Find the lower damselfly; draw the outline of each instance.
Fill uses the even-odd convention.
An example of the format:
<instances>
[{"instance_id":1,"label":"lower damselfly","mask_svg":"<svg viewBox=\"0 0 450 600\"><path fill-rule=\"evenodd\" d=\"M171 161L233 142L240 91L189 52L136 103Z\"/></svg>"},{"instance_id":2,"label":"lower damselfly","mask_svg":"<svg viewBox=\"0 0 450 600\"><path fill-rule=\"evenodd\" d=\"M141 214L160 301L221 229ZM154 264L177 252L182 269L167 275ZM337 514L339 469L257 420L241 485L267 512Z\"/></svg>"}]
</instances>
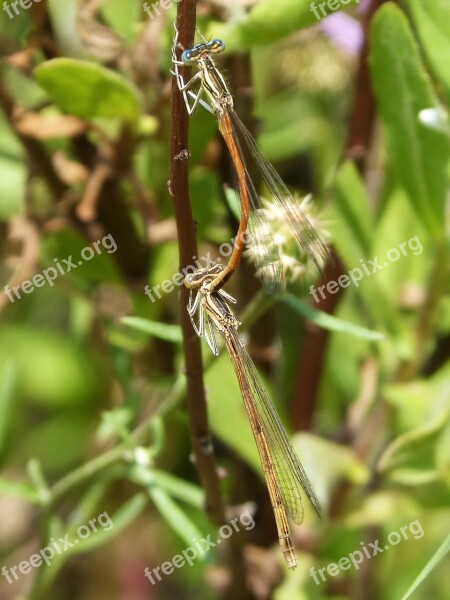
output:
<instances>
[{"instance_id":1,"label":"lower damselfly","mask_svg":"<svg viewBox=\"0 0 450 600\"><path fill-rule=\"evenodd\" d=\"M214 355L218 355L219 351L216 333L220 334L223 339L236 374L244 403L258 451L275 517L281 551L290 569L295 569L297 562L289 525L289 518L296 524L302 524L304 512L302 497L302 489L320 517L321 507L304 469L289 440L279 417L238 332L240 323L228 304L236 302L234 298L222 289L210 291L210 283L223 271L223 266L215 265L214 267L200 270L186 276L184 283L191 291L188 310L194 329L199 336L205 339Z\"/></svg>"}]
</instances>

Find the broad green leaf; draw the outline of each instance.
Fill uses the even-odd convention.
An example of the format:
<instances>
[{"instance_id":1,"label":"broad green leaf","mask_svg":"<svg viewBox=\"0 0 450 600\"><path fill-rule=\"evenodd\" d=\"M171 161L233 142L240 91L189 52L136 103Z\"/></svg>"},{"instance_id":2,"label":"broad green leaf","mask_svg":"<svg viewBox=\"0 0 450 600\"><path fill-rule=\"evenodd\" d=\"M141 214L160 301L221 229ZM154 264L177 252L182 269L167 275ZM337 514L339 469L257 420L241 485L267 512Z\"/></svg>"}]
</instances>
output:
<instances>
[{"instance_id":1,"label":"broad green leaf","mask_svg":"<svg viewBox=\"0 0 450 600\"><path fill-rule=\"evenodd\" d=\"M279 0L275 2L271 0L260 0L242 20L236 19L224 25L214 23L210 28L209 34L227 41L233 50L250 47L254 45L272 43L302 28L317 23L326 16L345 7L339 3L332 11L326 4L323 10L317 6L324 3L316 2L316 13L311 8L311 0ZM346 7L357 6L359 0L350 0Z\"/></svg>"},{"instance_id":2,"label":"broad green leaf","mask_svg":"<svg viewBox=\"0 0 450 600\"><path fill-rule=\"evenodd\" d=\"M408 0L408 5L413 17L414 24L432 70L437 79L442 83L446 90L448 99L450 100L450 70L447 68L450 63L450 2L443 0Z\"/></svg>"},{"instance_id":3,"label":"broad green leaf","mask_svg":"<svg viewBox=\"0 0 450 600\"><path fill-rule=\"evenodd\" d=\"M113 27L114 32L122 36L131 41L135 38L139 31L138 25L140 13L142 9L141 3L137 0L110 0L101 7L102 14Z\"/></svg>"},{"instance_id":4,"label":"broad green leaf","mask_svg":"<svg viewBox=\"0 0 450 600\"><path fill-rule=\"evenodd\" d=\"M343 479L359 485L366 483L370 477L370 472L357 456L353 450L347 446L330 441L308 433L297 433L293 438L293 445L322 504L326 504L337 484ZM333 460L329 461L332 455Z\"/></svg>"},{"instance_id":5,"label":"broad green leaf","mask_svg":"<svg viewBox=\"0 0 450 600\"><path fill-rule=\"evenodd\" d=\"M450 394L450 362L448 362L431 377L397 384L387 384L383 389L383 397L395 409L397 431L404 433L421 426L448 409Z\"/></svg>"},{"instance_id":6,"label":"broad green leaf","mask_svg":"<svg viewBox=\"0 0 450 600\"><path fill-rule=\"evenodd\" d=\"M265 157L274 162L280 162L310 151L318 141L328 138L330 124L324 119L317 106L309 96L299 94L297 88L279 93L275 95L268 95L267 91L271 88L270 72L267 71L267 81L260 75L261 71L267 63L269 50L265 48L258 51L258 62L255 68L261 67L257 72L260 76L259 81L253 82L260 102L254 109L261 124L261 132L258 136L258 142ZM259 54L263 54L263 58L259 58Z\"/></svg>"},{"instance_id":7,"label":"broad green leaf","mask_svg":"<svg viewBox=\"0 0 450 600\"><path fill-rule=\"evenodd\" d=\"M416 578L411 586L404 595L401 600L408 600L413 594L416 590L438 564L441 561L446 557L450 550L450 533L432 556L418 576Z\"/></svg>"},{"instance_id":8,"label":"broad green leaf","mask_svg":"<svg viewBox=\"0 0 450 600\"><path fill-rule=\"evenodd\" d=\"M177 325L166 324L161 322L153 321L138 317L121 317L121 323L132 328L163 340L175 343L180 343L182 340L181 328Z\"/></svg>"},{"instance_id":9,"label":"broad green leaf","mask_svg":"<svg viewBox=\"0 0 450 600\"><path fill-rule=\"evenodd\" d=\"M0 328L0 369L13 358L16 365L18 376L18 388L21 395L25 394L28 398L47 406L86 406L92 399L92 394L100 393L101 379L99 369L100 365L92 353L71 344L69 340L44 329L35 329L28 324ZM25 297L20 302L28 302ZM35 290L35 295L42 290Z\"/></svg>"},{"instance_id":10,"label":"broad green leaf","mask_svg":"<svg viewBox=\"0 0 450 600\"><path fill-rule=\"evenodd\" d=\"M383 525L390 521L398 519L400 515L406 519L417 517L420 507L419 503L410 494L396 490L391 488L373 492L361 498L351 511L346 514L343 520L346 527L353 528L357 528L378 525Z\"/></svg>"},{"instance_id":11,"label":"broad green leaf","mask_svg":"<svg viewBox=\"0 0 450 600\"><path fill-rule=\"evenodd\" d=\"M368 340L377 341L383 340L385 336L382 333L364 328L344 321L322 311L320 311L301 301L290 293L283 295L283 301L305 317L313 322L317 325L323 328L331 331L347 333L356 337Z\"/></svg>"},{"instance_id":12,"label":"broad green leaf","mask_svg":"<svg viewBox=\"0 0 450 600\"><path fill-rule=\"evenodd\" d=\"M79 234L72 231L65 230L50 234L41 241L41 262L45 269L53 265L56 258L60 264L65 276L67 275L83 289L86 289L90 282L99 283L104 283L108 282L117 283L121 281L117 265L112 256L117 251L117 245L111 233L95 241L96 247L89 243ZM73 264L69 266L64 262L69 257L73 259ZM58 287L58 279L55 284Z\"/></svg>"},{"instance_id":13,"label":"broad green leaf","mask_svg":"<svg viewBox=\"0 0 450 600\"><path fill-rule=\"evenodd\" d=\"M432 482L445 477L447 470L447 477L450 467L450 463L439 469L436 464L436 449L445 428L449 421L450 409L447 409L432 421L423 426L399 436L388 446L380 458L378 465L378 471L388 476L391 480L408 485L418 485Z\"/></svg>"},{"instance_id":14,"label":"broad green leaf","mask_svg":"<svg viewBox=\"0 0 450 600\"><path fill-rule=\"evenodd\" d=\"M54 411L44 419L34 425L21 442L19 449L23 456L37 456L47 470L51 472L65 472L84 459L86 438L91 433L92 425L92 408L88 411L87 406L80 406L80 410L72 410L65 405L65 410Z\"/></svg>"},{"instance_id":15,"label":"broad green leaf","mask_svg":"<svg viewBox=\"0 0 450 600\"><path fill-rule=\"evenodd\" d=\"M444 201L448 183L446 173L449 154L449 142L445 135L423 126L418 117L421 110L438 107L438 102L422 63L417 45L410 30L406 17L393 3L387 3L378 10L372 22L371 35L371 54L370 58L374 89L385 131L389 158L399 182L408 193L411 203L432 234L439 238L443 236L444 216Z\"/></svg>"},{"instance_id":16,"label":"broad green leaf","mask_svg":"<svg viewBox=\"0 0 450 600\"><path fill-rule=\"evenodd\" d=\"M138 119L140 99L137 91L129 82L120 75L100 65L86 61L67 58L58 58L46 62L36 67L34 72L36 80L49 94L55 103L65 112L87 119L99 117L112 118L118 118L129 122L136 123Z\"/></svg>"},{"instance_id":17,"label":"broad green leaf","mask_svg":"<svg viewBox=\"0 0 450 600\"><path fill-rule=\"evenodd\" d=\"M260 461L248 419L235 373L225 349L223 349L220 357L215 360L205 374L205 384L208 396L208 414L211 428L216 435L231 448L257 472L261 472Z\"/></svg>"}]
</instances>

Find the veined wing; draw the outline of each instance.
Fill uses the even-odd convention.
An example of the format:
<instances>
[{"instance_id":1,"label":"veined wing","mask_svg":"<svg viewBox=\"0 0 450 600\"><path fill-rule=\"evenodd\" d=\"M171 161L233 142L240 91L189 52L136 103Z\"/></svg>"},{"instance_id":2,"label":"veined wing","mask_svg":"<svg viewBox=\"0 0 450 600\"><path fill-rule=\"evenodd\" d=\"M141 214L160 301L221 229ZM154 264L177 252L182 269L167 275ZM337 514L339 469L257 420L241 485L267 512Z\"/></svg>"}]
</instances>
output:
<instances>
[{"instance_id":1,"label":"veined wing","mask_svg":"<svg viewBox=\"0 0 450 600\"><path fill-rule=\"evenodd\" d=\"M230 110L226 117L232 131L233 141L232 145L239 156L238 161L233 160L233 164L238 183L235 187L235 191L241 196L241 207L248 201L249 213L247 230L250 236L247 244L251 252L252 259L256 266L257 275L266 291L270 293L280 293L284 290L285 282L279 247L275 241L272 231L247 167L244 153L239 139L234 128L233 120L229 117L235 112ZM227 135L228 133L225 128L221 135ZM242 198L242 194L246 194L246 199ZM236 162L240 163L236 169Z\"/></svg>"},{"instance_id":2,"label":"veined wing","mask_svg":"<svg viewBox=\"0 0 450 600\"><path fill-rule=\"evenodd\" d=\"M237 140L244 140L253 159L259 168L265 184L271 193L273 200L285 215L289 225L300 248L304 249L316 265L320 272L323 272L324 265L328 262L332 262L329 251L300 207L273 166L262 154L253 137L234 111L230 110L230 114L234 132ZM259 196L255 193L253 197L259 203Z\"/></svg>"},{"instance_id":3,"label":"veined wing","mask_svg":"<svg viewBox=\"0 0 450 600\"><path fill-rule=\"evenodd\" d=\"M302 489L320 517L321 507L304 469L288 439L275 408L259 377L254 364L245 348L237 330L230 330L225 340L231 359L235 367L247 411L255 410L259 426L263 430L272 459L282 501L287 513L295 523L301 524L303 520L304 510L302 499ZM247 389L251 394L244 393ZM253 407L248 405L253 401Z\"/></svg>"}]
</instances>

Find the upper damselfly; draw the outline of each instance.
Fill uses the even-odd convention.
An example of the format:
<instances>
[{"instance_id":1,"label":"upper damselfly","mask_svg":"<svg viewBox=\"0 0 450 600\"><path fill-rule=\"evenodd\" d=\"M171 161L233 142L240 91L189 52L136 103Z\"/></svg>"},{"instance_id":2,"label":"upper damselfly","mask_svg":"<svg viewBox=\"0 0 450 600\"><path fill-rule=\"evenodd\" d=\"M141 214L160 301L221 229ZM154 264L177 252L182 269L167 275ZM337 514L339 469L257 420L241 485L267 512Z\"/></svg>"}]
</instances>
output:
<instances>
[{"instance_id":1,"label":"upper damselfly","mask_svg":"<svg viewBox=\"0 0 450 600\"><path fill-rule=\"evenodd\" d=\"M278 245L275 240L246 164L243 148L245 146L259 169L262 178L269 193L269 200L274 203L291 229L293 236L300 248L305 250L320 271L329 258L329 252L316 231L270 162L264 158L251 134L236 114L232 96L222 75L215 65L213 56L224 51L225 47L224 42L218 38L203 42L183 51L179 60L177 56L178 44L178 33L176 29L172 51L173 73L179 88L183 95L187 111L191 116L199 104L217 115L219 129L229 151L237 177L241 211L240 223L233 250L227 265L209 284L209 291L220 289L237 268L244 248L245 234L248 228L252 244L255 249L254 258L259 275L265 288L269 291L281 291L285 284L284 271ZM195 65L198 70L189 81L185 82L179 68L186 65Z\"/></svg>"}]
</instances>

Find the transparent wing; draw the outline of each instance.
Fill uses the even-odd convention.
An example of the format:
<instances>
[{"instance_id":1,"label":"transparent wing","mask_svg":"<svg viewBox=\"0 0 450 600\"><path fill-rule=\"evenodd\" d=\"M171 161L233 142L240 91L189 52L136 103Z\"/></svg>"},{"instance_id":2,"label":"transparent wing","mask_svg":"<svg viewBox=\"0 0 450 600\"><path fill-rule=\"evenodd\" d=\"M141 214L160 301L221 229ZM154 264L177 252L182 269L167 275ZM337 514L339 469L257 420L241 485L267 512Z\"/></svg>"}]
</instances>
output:
<instances>
[{"instance_id":1,"label":"transparent wing","mask_svg":"<svg viewBox=\"0 0 450 600\"><path fill-rule=\"evenodd\" d=\"M246 408L257 445L259 444L257 433L262 427L272 459L274 471L279 485L279 489L283 504L290 517L295 523L302 524L304 509L302 501L302 488L319 517L321 513L320 504L310 483L303 467L288 439L279 417L271 400L259 377L254 364L247 352L237 330L229 330L225 340L228 350L236 372Z\"/></svg>"},{"instance_id":2,"label":"transparent wing","mask_svg":"<svg viewBox=\"0 0 450 600\"><path fill-rule=\"evenodd\" d=\"M219 350L215 333L216 330L207 311L205 310L202 292L198 291L194 300L191 292L187 309L190 317L193 328L197 335L205 340L215 356L219 356Z\"/></svg>"},{"instance_id":3,"label":"transparent wing","mask_svg":"<svg viewBox=\"0 0 450 600\"><path fill-rule=\"evenodd\" d=\"M251 258L256 266L256 273L267 292L271 294L284 292L285 284L284 272L278 245L273 236L272 230L268 222L265 211L263 210L259 196L255 188L246 164L245 156L242 149L240 139L234 127L234 120L230 119L235 142L245 173L245 185L250 207L250 211L247 229L250 235L248 242ZM239 186L235 185L235 191L239 196ZM229 114L234 115L234 111Z\"/></svg>"},{"instance_id":4,"label":"transparent wing","mask_svg":"<svg viewBox=\"0 0 450 600\"><path fill-rule=\"evenodd\" d=\"M305 250L321 273L325 264L332 261L329 251L300 207L295 201L292 195L273 166L261 153L253 137L234 111L232 110L230 114L234 132L238 140L244 141L253 159L261 172L264 182L271 194L273 200L278 207L284 213L299 247ZM255 192L252 197L258 204L255 208L260 208L259 196Z\"/></svg>"}]
</instances>

